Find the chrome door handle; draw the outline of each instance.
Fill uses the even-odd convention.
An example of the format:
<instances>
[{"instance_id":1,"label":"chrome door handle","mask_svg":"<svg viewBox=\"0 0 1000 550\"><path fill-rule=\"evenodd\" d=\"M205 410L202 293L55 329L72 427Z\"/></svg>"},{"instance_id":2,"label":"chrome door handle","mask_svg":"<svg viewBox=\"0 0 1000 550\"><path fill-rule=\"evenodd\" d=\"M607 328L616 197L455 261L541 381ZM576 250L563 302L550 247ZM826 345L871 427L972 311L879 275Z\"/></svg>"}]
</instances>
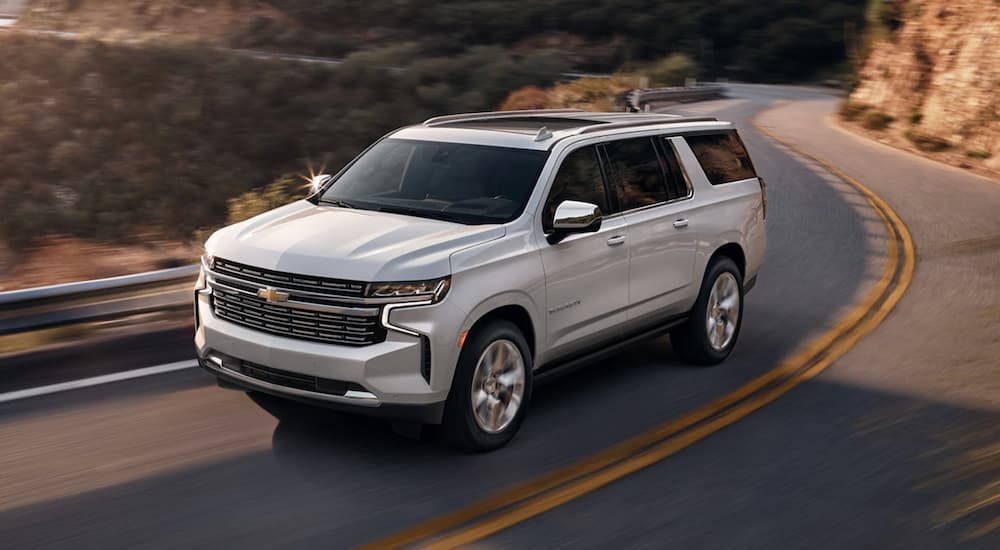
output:
<instances>
[{"instance_id":1,"label":"chrome door handle","mask_svg":"<svg viewBox=\"0 0 1000 550\"><path fill-rule=\"evenodd\" d=\"M677 229L679 229L684 228L688 226L688 220L686 219L679 219L673 222L673 227Z\"/></svg>"},{"instance_id":2,"label":"chrome door handle","mask_svg":"<svg viewBox=\"0 0 1000 550\"><path fill-rule=\"evenodd\" d=\"M620 235L615 236L611 237L607 240L607 246L617 246L625 243L626 239L626 236Z\"/></svg>"}]
</instances>

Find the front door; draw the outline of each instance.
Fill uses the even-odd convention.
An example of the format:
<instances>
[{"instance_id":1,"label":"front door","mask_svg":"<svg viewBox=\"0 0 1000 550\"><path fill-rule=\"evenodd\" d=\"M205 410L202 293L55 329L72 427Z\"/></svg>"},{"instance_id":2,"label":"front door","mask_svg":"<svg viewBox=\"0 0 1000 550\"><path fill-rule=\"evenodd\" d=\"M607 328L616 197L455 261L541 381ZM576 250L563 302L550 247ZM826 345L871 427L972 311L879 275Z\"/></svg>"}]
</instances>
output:
<instances>
[{"instance_id":1,"label":"front door","mask_svg":"<svg viewBox=\"0 0 1000 550\"><path fill-rule=\"evenodd\" d=\"M611 214L601 165L595 147L588 146L571 151L562 161L542 212L542 228L549 232L556 207L564 200L576 200L598 205L605 217L598 232L574 234L555 244L543 244L541 254L546 280L548 347L553 357L574 351L594 343L610 329L621 325L626 321L628 302L629 237L627 224L622 216Z\"/></svg>"}]
</instances>

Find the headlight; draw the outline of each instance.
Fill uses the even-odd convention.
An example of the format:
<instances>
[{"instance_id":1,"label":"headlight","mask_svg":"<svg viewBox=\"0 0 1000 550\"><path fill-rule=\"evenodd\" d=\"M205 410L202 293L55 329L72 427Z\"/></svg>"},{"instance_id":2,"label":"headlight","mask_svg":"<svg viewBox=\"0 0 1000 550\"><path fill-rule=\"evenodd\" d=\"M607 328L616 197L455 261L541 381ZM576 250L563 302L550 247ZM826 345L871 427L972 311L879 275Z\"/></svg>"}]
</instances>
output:
<instances>
[{"instance_id":1,"label":"headlight","mask_svg":"<svg viewBox=\"0 0 1000 550\"><path fill-rule=\"evenodd\" d=\"M213 255L205 253L207 254L202 255L201 260L203 268L206 268L210 270L214 269L215 265L215 258Z\"/></svg>"},{"instance_id":2,"label":"headlight","mask_svg":"<svg viewBox=\"0 0 1000 550\"><path fill-rule=\"evenodd\" d=\"M450 277L425 281L390 283L373 283L368 286L366 296L374 298L407 298L418 297L430 299L434 302L440 301L447 293L450 286Z\"/></svg>"}]
</instances>

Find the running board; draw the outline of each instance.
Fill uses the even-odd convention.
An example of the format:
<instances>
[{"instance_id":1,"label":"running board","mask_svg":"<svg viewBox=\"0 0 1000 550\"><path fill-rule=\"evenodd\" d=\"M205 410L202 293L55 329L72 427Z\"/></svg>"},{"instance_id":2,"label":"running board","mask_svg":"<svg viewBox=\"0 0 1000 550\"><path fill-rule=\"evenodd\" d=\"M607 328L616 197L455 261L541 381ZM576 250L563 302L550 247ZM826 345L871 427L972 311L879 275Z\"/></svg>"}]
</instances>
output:
<instances>
[{"instance_id":1,"label":"running board","mask_svg":"<svg viewBox=\"0 0 1000 550\"><path fill-rule=\"evenodd\" d=\"M670 319L653 327L634 333L622 340L618 338L593 347L564 359L560 359L553 363L542 365L533 374L533 383L539 385L617 353L623 349L638 343L661 336L687 321L687 315L681 315Z\"/></svg>"}]
</instances>

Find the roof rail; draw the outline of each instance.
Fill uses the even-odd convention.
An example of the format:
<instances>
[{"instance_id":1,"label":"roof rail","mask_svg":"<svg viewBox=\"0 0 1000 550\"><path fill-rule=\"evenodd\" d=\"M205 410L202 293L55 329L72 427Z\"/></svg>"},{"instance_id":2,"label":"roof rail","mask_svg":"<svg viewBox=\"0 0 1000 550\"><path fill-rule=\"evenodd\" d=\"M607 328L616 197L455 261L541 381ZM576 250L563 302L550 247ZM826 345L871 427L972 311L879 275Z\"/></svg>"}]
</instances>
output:
<instances>
[{"instance_id":1,"label":"roof rail","mask_svg":"<svg viewBox=\"0 0 1000 550\"><path fill-rule=\"evenodd\" d=\"M687 117L665 118L658 120L651 119L633 120L617 122L596 124L582 127L571 133L573 135L577 135L590 133L612 129L657 125L662 124L672 124L696 122L719 122L716 117L701 116L703 117Z\"/></svg>"},{"instance_id":2,"label":"roof rail","mask_svg":"<svg viewBox=\"0 0 1000 550\"><path fill-rule=\"evenodd\" d=\"M426 126L433 126L443 124L466 121L514 118L529 116L563 114L585 112L581 109L535 109L533 110L523 110L480 112L475 113L457 114L439 116L428 119L422 123Z\"/></svg>"}]
</instances>

